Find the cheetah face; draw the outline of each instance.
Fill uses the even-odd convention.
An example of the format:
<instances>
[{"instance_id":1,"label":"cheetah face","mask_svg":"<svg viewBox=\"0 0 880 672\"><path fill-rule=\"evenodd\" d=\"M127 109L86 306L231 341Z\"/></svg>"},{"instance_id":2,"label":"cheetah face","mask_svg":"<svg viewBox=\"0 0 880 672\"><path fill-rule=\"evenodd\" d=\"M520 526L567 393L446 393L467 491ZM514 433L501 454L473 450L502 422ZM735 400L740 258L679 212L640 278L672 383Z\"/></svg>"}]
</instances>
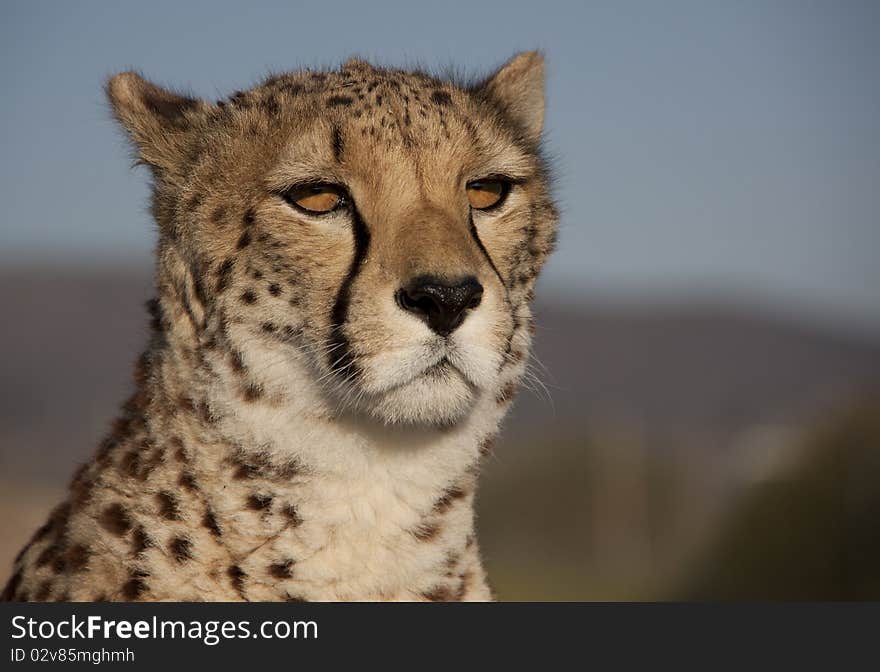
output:
<instances>
[{"instance_id":1,"label":"cheetah face","mask_svg":"<svg viewBox=\"0 0 880 672\"><path fill-rule=\"evenodd\" d=\"M171 94L127 73L111 80L110 95L117 113L156 175L155 209L165 245L174 247L193 277L192 283L204 304L205 324L219 324L229 345L249 365L256 385L283 377L287 361L301 362L330 410L367 414L386 423L448 425L463 419L481 396L496 397L522 366L528 347L529 303L535 278L553 242L557 214L549 198L546 171L537 150L543 115L543 73L539 55L521 54L481 85L465 89L423 74L380 69L352 60L334 72L302 72L273 77L254 89L213 105Z\"/></svg>"}]
</instances>

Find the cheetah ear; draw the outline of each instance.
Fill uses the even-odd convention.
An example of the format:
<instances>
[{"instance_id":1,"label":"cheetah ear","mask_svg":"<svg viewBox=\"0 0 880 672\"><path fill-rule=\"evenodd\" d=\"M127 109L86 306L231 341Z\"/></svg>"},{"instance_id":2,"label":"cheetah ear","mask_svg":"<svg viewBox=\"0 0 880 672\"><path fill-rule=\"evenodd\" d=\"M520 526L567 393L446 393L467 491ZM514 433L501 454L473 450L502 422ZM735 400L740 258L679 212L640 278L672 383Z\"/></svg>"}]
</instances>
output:
<instances>
[{"instance_id":1,"label":"cheetah ear","mask_svg":"<svg viewBox=\"0 0 880 672\"><path fill-rule=\"evenodd\" d=\"M199 110L208 106L204 102L166 90L146 80L135 72L124 72L111 77L106 86L106 92L116 117L134 141L142 161L154 168L165 170L172 168L178 161L188 140L188 133Z\"/></svg>"},{"instance_id":2,"label":"cheetah ear","mask_svg":"<svg viewBox=\"0 0 880 672\"><path fill-rule=\"evenodd\" d=\"M517 54L490 77L481 88L525 134L530 141L537 142L543 129L544 111L544 60L542 54L536 50Z\"/></svg>"}]
</instances>

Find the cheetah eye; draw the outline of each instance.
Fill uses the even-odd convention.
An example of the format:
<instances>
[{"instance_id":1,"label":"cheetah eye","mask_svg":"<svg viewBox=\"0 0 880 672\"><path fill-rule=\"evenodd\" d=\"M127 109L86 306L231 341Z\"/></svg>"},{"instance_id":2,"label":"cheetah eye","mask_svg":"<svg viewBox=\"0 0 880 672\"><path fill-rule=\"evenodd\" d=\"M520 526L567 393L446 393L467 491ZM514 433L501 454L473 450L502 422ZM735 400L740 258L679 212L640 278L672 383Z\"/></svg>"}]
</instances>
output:
<instances>
[{"instance_id":1,"label":"cheetah eye","mask_svg":"<svg viewBox=\"0 0 880 672\"><path fill-rule=\"evenodd\" d=\"M469 202L474 209L481 210L488 210L500 206L506 198L510 190L510 182L502 179L484 179L482 180L476 180L468 183L466 189Z\"/></svg>"},{"instance_id":2,"label":"cheetah eye","mask_svg":"<svg viewBox=\"0 0 880 672\"><path fill-rule=\"evenodd\" d=\"M347 206L348 200L345 190L341 187L336 185L319 183L313 184L297 185L287 190L283 195L284 199L298 209L309 214L317 215L326 214Z\"/></svg>"}]
</instances>

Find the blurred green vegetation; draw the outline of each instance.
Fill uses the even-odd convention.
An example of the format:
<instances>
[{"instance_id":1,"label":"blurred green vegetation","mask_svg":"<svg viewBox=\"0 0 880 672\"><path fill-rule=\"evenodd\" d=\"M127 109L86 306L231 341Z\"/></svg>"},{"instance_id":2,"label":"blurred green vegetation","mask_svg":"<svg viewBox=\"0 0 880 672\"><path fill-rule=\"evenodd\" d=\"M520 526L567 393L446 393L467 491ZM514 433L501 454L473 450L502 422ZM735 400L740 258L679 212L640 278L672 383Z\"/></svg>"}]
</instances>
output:
<instances>
[{"instance_id":1,"label":"blurred green vegetation","mask_svg":"<svg viewBox=\"0 0 880 672\"><path fill-rule=\"evenodd\" d=\"M880 599L880 399L858 404L789 438L789 445L761 446L759 460L772 465L755 476L746 449L737 454L735 443L725 452L708 444L701 453L690 447L663 445L634 435L584 434L564 438L549 436L529 442L506 437L488 462L478 505L480 537L490 579L499 600L854 600ZM731 483L730 475L744 463L748 477ZM773 450L790 458L773 461Z\"/></svg>"},{"instance_id":2,"label":"blurred green vegetation","mask_svg":"<svg viewBox=\"0 0 880 672\"><path fill-rule=\"evenodd\" d=\"M695 563L692 576L683 584L679 596L689 600L880 600L880 400L858 405L810 435L805 441L804 456L798 465L780 478L757 485L727 519L713 543Z\"/></svg>"}]
</instances>

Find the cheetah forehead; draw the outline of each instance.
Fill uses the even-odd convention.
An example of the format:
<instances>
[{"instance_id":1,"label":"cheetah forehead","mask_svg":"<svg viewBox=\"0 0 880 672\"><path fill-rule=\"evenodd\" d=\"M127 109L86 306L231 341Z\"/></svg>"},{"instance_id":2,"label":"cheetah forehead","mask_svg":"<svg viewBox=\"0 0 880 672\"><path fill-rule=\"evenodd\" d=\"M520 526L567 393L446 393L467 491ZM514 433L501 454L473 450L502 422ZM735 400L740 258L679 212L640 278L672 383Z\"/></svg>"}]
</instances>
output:
<instances>
[{"instance_id":1,"label":"cheetah forehead","mask_svg":"<svg viewBox=\"0 0 880 672\"><path fill-rule=\"evenodd\" d=\"M272 75L256 86L212 103L164 89L131 72L118 74L108 82L108 94L116 116L130 134L143 162L165 173L190 164L216 139L228 143L228 134L215 135L213 131L234 126L252 137L279 137L276 132L279 122L314 122L339 125L354 124L367 139L397 140L410 147L428 139L434 142L434 150L444 141L474 146L509 143L520 148L525 155L536 154L543 122L543 59L533 51L514 58L489 77L466 84L453 77L442 78L417 70L378 67L359 60L350 60L333 70L303 70Z\"/></svg>"},{"instance_id":2,"label":"cheetah forehead","mask_svg":"<svg viewBox=\"0 0 880 672\"><path fill-rule=\"evenodd\" d=\"M316 122L320 126L329 122L334 128L333 142L337 156L341 154L341 144L346 141L359 140L437 151L440 142L453 143L464 139L472 146L492 147L499 144L499 136L511 135L504 117L488 98L479 95L479 87L436 77L423 72L376 67L361 61L349 61L337 70L288 72L271 76L252 89L234 92L228 99L216 101L221 110L232 118L261 119L268 127L278 118L291 118L295 121Z\"/></svg>"}]
</instances>

